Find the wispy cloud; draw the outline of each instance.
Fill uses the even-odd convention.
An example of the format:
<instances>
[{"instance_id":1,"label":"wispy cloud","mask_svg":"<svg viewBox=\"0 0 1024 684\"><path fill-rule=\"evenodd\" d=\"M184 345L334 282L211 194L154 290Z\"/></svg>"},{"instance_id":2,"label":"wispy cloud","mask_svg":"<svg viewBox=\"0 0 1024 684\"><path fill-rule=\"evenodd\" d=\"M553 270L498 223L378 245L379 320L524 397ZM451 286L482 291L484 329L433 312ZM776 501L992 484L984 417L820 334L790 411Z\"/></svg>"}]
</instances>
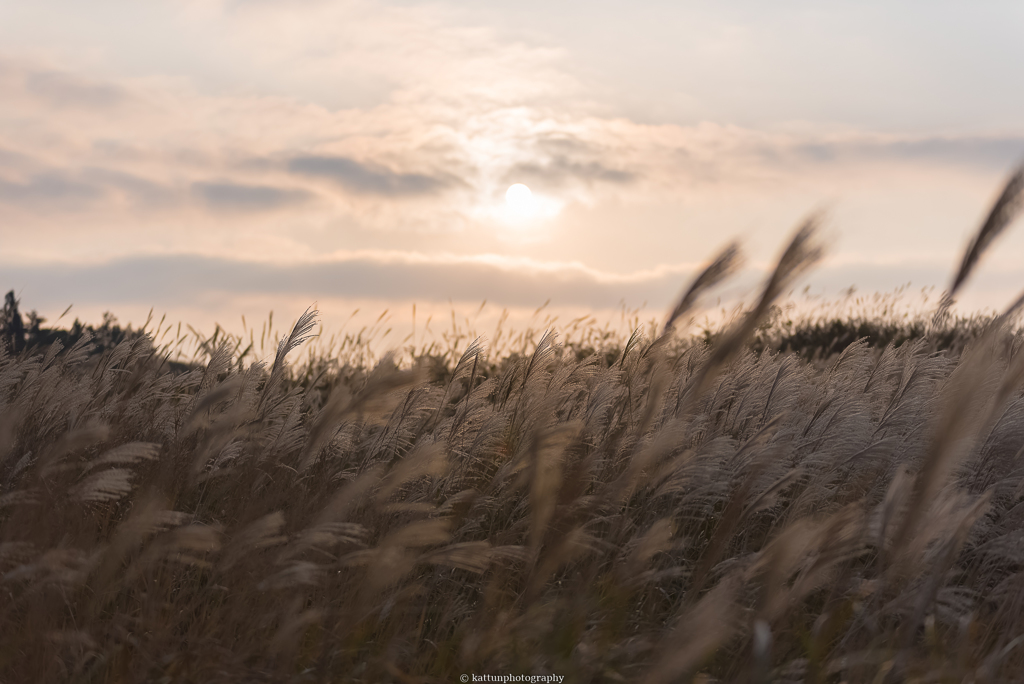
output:
<instances>
[{"instance_id":1,"label":"wispy cloud","mask_svg":"<svg viewBox=\"0 0 1024 684\"><path fill-rule=\"evenodd\" d=\"M0 180L0 202L41 211L47 211L57 208L65 210L78 210L98 202L103 196L102 189L94 185L79 181L67 174L56 172L47 172L32 175L20 181L12 181Z\"/></svg>"},{"instance_id":2,"label":"wispy cloud","mask_svg":"<svg viewBox=\"0 0 1024 684\"><path fill-rule=\"evenodd\" d=\"M6 275L31 289L33 296L49 298L72 292L77 299L159 306L215 292L228 296L290 296L309 299L346 298L432 302L478 303L485 299L509 307L534 307L549 299L556 305L600 309L647 305L658 309L667 307L702 265L701 261L622 274L597 270L580 263L542 261L491 254L469 256L424 254L392 251L367 251L330 256L315 260L280 263L187 254L137 256L96 263L43 262L24 264L13 261L0 262ZM931 260L876 262L832 258L807 278L820 291L836 293L853 286L860 290L891 291L908 284L920 287L947 280L954 264ZM987 291L1024 287L1014 269L989 267L985 275ZM754 285L768 271L752 265L719 292L737 296Z\"/></svg>"},{"instance_id":3,"label":"wispy cloud","mask_svg":"<svg viewBox=\"0 0 1024 684\"><path fill-rule=\"evenodd\" d=\"M263 185L255 185L226 182L197 182L192 184L191 190L207 208L217 211L235 211L248 212L269 211L297 206L310 202L313 198L313 194L304 190Z\"/></svg>"},{"instance_id":4,"label":"wispy cloud","mask_svg":"<svg viewBox=\"0 0 1024 684\"><path fill-rule=\"evenodd\" d=\"M596 183L619 185L628 184L639 180L641 175L638 171L623 167L627 156L622 148L603 136L588 140L568 130L537 131L529 140L524 141L530 150L529 160L517 162L509 168L503 177L506 182L536 183L543 187L555 190L570 189L581 186L591 188Z\"/></svg>"},{"instance_id":5,"label":"wispy cloud","mask_svg":"<svg viewBox=\"0 0 1024 684\"><path fill-rule=\"evenodd\" d=\"M834 165L846 162L878 162L895 161L965 167L970 166L1003 171L1024 157L1024 136L1003 135L983 136L966 135L956 136L886 136L866 134L848 135L792 140L788 146L768 145L762 150L766 159L777 162L787 154L793 159L816 164Z\"/></svg>"},{"instance_id":6,"label":"wispy cloud","mask_svg":"<svg viewBox=\"0 0 1024 684\"><path fill-rule=\"evenodd\" d=\"M106 110L124 103L130 98L124 89L108 83L81 77L65 71L49 70L26 71L22 76L25 90L45 104L64 108L75 107L93 108Z\"/></svg>"},{"instance_id":7,"label":"wispy cloud","mask_svg":"<svg viewBox=\"0 0 1024 684\"><path fill-rule=\"evenodd\" d=\"M82 282L106 283L95 297L124 297L126 281L138 296L194 296L218 288L230 293L280 291L307 295L479 300L534 306L551 295L588 308L675 297L691 261L738 233L768 234L753 250L781 244L783 233L807 211L837 198L852 208L840 230L862 267L883 243L886 256L904 260L921 252L937 263L956 250L1006 169L1024 155L1024 137L1014 128L962 132L907 128L880 132L846 123L785 121L765 128L691 116L623 116L629 107L612 107L585 70L566 68L577 56L544 35L467 22L459 9L438 3L313 2L297 13L290 3L206 1L138 9L130 30L164 41L156 47L94 41L95 50L9 47L0 55L0 228L9 277L78 287L59 273L80 273ZM530 223L502 219L504 192L514 182L524 182L553 209ZM324 265L314 257L344 250L387 251L399 247L424 258L344 256ZM866 288L874 273L865 267L863 279L834 268L829 275ZM39 271L25 265L54 259L81 265ZM491 262L479 254L510 254L533 262ZM118 32L108 23L91 28L102 36ZM695 95L665 92L678 105ZM41 0L76 15L87 10ZM170 40L168 25L190 40ZM269 257L306 265L266 264ZM700 49L713 50L714 35Z\"/></svg>"},{"instance_id":8,"label":"wispy cloud","mask_svg":"<svg viewBox=\"0 0 1024 684\"><path fill-rule=\"evenodd\" d=\"M353 193L395 197L433 194L452 185L453 179L419 173L399 173L378 164L361 163L344 156L314 155L294 157L288 161L287 168L291 173L301 176L326 179Z\"/></svg>"},{"instance_id":9,"label":"wispy cloud","mask_svg":"<svg viewBox=\"0 0 1024 684\"><path fill-rule=\"evenodd\" d=\"M84 167L80 172L80 177L94 186L103 188L106 193L121 199L133 209L147 211L171 209L181 202L181 193L176 188L157 182L138 174L102 167Z\"/></svg>"}]
</instances>

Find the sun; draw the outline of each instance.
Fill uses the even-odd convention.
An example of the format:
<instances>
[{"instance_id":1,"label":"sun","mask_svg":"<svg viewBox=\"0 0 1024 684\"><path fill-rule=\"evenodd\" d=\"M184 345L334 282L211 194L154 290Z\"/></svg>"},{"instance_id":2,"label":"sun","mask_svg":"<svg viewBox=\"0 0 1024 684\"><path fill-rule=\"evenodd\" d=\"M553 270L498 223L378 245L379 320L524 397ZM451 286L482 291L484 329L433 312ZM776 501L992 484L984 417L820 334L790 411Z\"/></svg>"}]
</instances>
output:
<instances>
[{"instance_id":1,"label":"sun","mask_svg":"<svg viewBox=\"0 0 1024 684\"><path fill-rule=\"evenodd\" d=\"M564 201L541 192L535 193L523 183L516 183L508 187L504 193L505 202L501 203L499 199L500 186L490 190L481 204L473 212L486 220L503 238L517 242L542 240L558 227L553 222L565 205Z\"/></svg>"},{"instance_id":2,"label":"sun","mask_svg":"<svg viewBox=\"0 0 1024 684\"><path fill-rule=\"evenodd\" d=\"M509 187L505 195L507 207L514 216L521 218L528 218L535 214L537 208L536 202L530 189L525 184L517 183Z\"/></svg>"}]
</instances>

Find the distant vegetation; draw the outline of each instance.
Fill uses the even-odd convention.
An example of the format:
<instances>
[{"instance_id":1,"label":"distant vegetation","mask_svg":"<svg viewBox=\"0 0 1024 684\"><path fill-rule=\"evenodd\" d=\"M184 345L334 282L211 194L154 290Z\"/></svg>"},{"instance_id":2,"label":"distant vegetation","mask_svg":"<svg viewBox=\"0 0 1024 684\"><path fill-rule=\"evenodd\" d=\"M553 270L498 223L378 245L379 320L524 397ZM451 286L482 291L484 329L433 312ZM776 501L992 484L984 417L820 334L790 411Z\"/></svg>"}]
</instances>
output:
<instances>
[{"instance_id":1,"label":"distant vegetation","mask_svg":"<svg viewBox=\"0 0 1024 684\"><path fill-rule=\"evenodd\" d=\"M16 354L28 349L48 347L58 341L62 347L70 346L80 341L84 336L88 336L92 343L90 351L95 354L111 348L125 340L142 336L142 331L133 331L130 327L123 329L118 325L116 317L109 312L105 313L101 324L97 326L83 324L76 318L70 328L43 328L42 324L47 321L34 310L23 316L19 310L20 303L12 289L5 296L3 308L0 312L0 342L7 346L8 351Z\"/></svg>"},{"instance_id":2,"label":"distant vegetation","mask_svg":"<svg viewBox=\"0 0 1024 684\"><path fill-rule=\"evenodd\" d=\"M935 317L891 320L885 315L791 323L776 302L821 254L813 221L798 230L754 304L719 331L673 332L704 292L735 270L739 251L730 246L694 281L663 328L608 344L599 330L560 347L551 333L492 358L475 342L419 351L404 365L389 356L364 364L361 334L291 367L285 361L314 331L316 312L307 311L280 343L270 366L248 360L252 347L220 333L201 344L201 360L170 371L172 349L141 333L104 341L100 329L41 345L43 328L7 313L0 355L0 682L86 682L452 682L464 675L562 675L565 682L791 682L1018 681L1024 668L1024 336L1012 324L1021 301L999 316L957 321L948 316L949 301L1024 196L1024 172L1012 179L973 243Z\"/></svg>"},{"instance_id":3,"label":"distant vegetation","mask_svg":"<svg viewBox=\"0 0 1024 684\"><path fill-rule=\"evenodd\" d=\"M838 313L834 303L823 303L819 310L795 316L779 305L771 306L764 319L745 343L756 354L764 351L794 353L806 360L821 362L841 353L850 343L860 340L870 348L884 349L891 342L896 348L909 341L923 340L929 350L958 353L994 321L995 315L952 316L936 323L922 312L899 310L901 291L859 300L851 309ZM122 328L113 314L107 311L99 325L85 325L76 318L69 328L42 328L46 320L33 311L22 315L14 291L9 291L0 316L0 338L11 352L46 349L58 341L63 349L87 338L89 355L100 355L124 341L148 336L155 342L149 322L140 329ZM357 367L372 363L372 346L380 346L379 330L367 329L313 349L303 365L288 370L288 374L299 386L325 369L343 366ZM254 361L258 349L264 351L275 343L267 339L259 346L219 329L208 338L188 327L186 333L200 352L191 363L172 352L184 346L185 337L180 334L162 347L170 367L179 372L202 365L211 348L226 343L239 362ZM591 319L573 326L561 347L579 361L597 353L608 365L620 356L629 341ZM478 331L455 329L430 343L404 349L406 359L429 360L438 373L450 372L464 347L478 337ZM729 327L690 326L690 331L673 342L677 349L699 344L713 344ZM527 353L545 331L530 329L501 342L498 356ZM632 312L636 334L657 334L656 320L642 326L638 314Z\"/></svg>"}]
</instances>

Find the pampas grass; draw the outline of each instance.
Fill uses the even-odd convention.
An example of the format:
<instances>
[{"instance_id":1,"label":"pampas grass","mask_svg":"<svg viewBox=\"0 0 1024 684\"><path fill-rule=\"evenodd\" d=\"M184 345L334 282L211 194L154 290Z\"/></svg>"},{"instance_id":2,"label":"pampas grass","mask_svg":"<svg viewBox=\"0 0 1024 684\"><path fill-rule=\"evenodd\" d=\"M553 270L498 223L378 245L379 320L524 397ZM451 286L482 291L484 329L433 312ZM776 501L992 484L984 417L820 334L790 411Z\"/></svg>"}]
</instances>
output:
<instances>
[{"instance_id":1,"label":"pampas grass","mask_svg":"<svg viewBox=\"0 0 1024 684\"><path fill-rule=\"evenodd\" d=\"M201 341L201 364L168 366L181 337L159 348L153 335L128 337L96 357L84 337L68 349L0 350L0 681L451 682L463 674L558 674L570 681L736 681L753 682L1014 681L1024 669L1024 507L1024 339L1006 317L975 320L956 345L928 326L898 344L855 339L837 349L831 336L811 355L784 350L794 330L772 333L775 302L822 253L813 219L798 229L754 306L722 331L689 339L676 328L701 293L734 269L739 251L728 246L682 296L659 336L637 332L618 346L598 331L565 345L550 331L520 352L489 356L485 342L454 334L464 347L361 362L364 338L345 341L348 355L322 355L292 366L287 359L313 332L317 313L308 309L277 347L272 367L245 361L253 348L221 334ZM994 229L970 246L961 273L969 272Z\"/></svg>"},{"instance_id":2,"label":"pampas grass","mask_svg":"<svg viewBox=\"0 0 1024 684\"><path fill-rule=\"evenodd\" d=\"M963 257L961 265L953 279L950 288L944 296L939 309L936 314L936 318L941 318L952 304L956 293L974 269L983 254L1000 234L1011 224L1024 205L1024 164L1011 175L987 216L968 246Z\"/></svg>"}]
</instances>

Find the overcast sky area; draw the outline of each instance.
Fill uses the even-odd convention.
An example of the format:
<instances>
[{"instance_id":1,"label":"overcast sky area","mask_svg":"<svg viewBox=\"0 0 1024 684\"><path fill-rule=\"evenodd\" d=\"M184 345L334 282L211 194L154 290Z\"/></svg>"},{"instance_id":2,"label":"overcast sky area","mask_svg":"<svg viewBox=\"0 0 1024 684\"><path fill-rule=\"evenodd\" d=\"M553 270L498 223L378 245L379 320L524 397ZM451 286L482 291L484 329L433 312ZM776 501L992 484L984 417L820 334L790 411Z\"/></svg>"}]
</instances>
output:
<instances>
[{"instance_id":1,"label":"overcast sky area","mask_svg":"<svg viewBox=\"0 0 1024 684\"><path fill-rule=\"evenodd\" d=\"M755 284L803 217L824 209L831 243L828 258L804 280L816 292L835 293L854 285L860 293L946 286L968 240L1024 152L1024 2L626 2L287 0L92 0L0 0L0 286L52 321L71 303L71 315L97 322L106 309L137 326L150 310L210 331L214 322L237 331L242 320L293 319L316 300L327 330L341 325L355 308L372 317L389 308L396 327L407 328L413 302L421 312L475 312L486 298L488 316L508 307L517 317L546 303L561 316L608 316L623 304L660 317L700 265L732 238L741 239L749 264L740 284ZM1024 288L1024 227L1016 226L985 259L961 299L961 308L1003 308ZM518 211L506 205L505 192L514 182L530 186L534 204Z\"/></svg>"}]
</instances>

